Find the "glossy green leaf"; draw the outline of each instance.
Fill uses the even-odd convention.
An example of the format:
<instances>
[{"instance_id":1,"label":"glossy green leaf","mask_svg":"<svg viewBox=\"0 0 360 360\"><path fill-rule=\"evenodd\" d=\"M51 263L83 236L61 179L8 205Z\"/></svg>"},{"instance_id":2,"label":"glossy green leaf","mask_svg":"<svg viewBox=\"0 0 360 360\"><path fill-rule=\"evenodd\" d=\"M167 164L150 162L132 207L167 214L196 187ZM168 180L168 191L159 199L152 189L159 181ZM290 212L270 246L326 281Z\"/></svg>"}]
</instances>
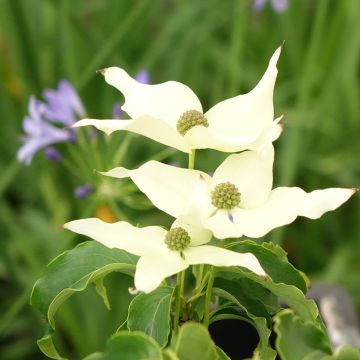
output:
<instances>
[{"instance_id":1,"label":"glossy green leaf","mask_svg":"<svg viewBox=\"0 0 360 360\"><path fill-rule=\"evenodd\" d=\"M291 310L289 309L280 311L274 318L275 324L274 328L277 335L276 344L276 348L280 355L282 360L302 360L307 359L311 360L322 359L331 353L331 349L326 335L319 326L316 326L315 322L304 321Z\"/></svg>"},{"instance_id":2,"label":"glossy green leaf","mask_svg":"<svg viewBox=\"0 0 360 360\"><path fill-rule=\"evenodd\" d=\"M160 287L148 294L142 293L135 297L130 304L127 321L127 326L130 331L136 331L134 330L142 331L153 338L163 347L167 344L170 331L170 318L171 302L174 290L173 287Z\"/></svg>"},{"instance_id":3,"label":"glossy green leaf","mask_svg":"<svg viewBox=\"0 0 360 360\"><path fill-rule=\"evenodd\" d=\"M318 314L318 310L314 301L306 299L304 293L306 290L306 282L302 273L294 268L287 260L282 249L266 243L262 245L257 244L252 241L243 241L243 242L229 245L230 250L241 252L251 252L257 257L264 269L268 274L270 278L263 278L241 267L230 267L220 269L217 273L217 277L225 278L229 280L238 281L242 278L246 278L259 284L268 290L282 300L299 315L302 319L307 320L316 321ZM265 304L264 300L257 298Z\"/></svg>"},{"instance_id":4,"label":"glossy green leaf","mask_svg":"<svg viewBox=\"0 0 360 360\"><path fill-rule=\"evenodd\" d=\"M75 248L65 252L54 259L48 266L46 273L35 283L31 296L31 304L41 312L46 318L52 328L55 329L54 315L61 304L72 295L77 292L85 290L90 283L95 282L113 271L119 271L127 274L132 275L134 271L137 258L124 251L117 249L110 249L94 241L90 241L80 244ZM55 349L52 339L52 333L48 332L38 342L40 349L51 358L56 359L61 358Z\"/></svg>"},{"instance_id":5,"label":"glossy green leaf","mask_svg":"<svg viewBox=\"0 0 360 360\"><path fill-rule=\"evenodd\" d=\"M259 244L253 241L246 240L228 245L231 250L243 253L250 252L256 256L264 270L275 283L284 283L289 285L293 285L300 289L305 295L307 291L306 280L302 272L298 271L293 265L288 262L285 251L280 246L268 243Z\"/></svg>"},{"instance_id":6,"label":"glossy green leaf","mask_svg":"<svg viewBox=\"0 0 360 360\"><path fill-rule=\"evenodd\" d=\"M274 299L266 288L245 278L239 279L236 281L218 278L214 284L214 294L232 302L245 312L247 318L251 319L252 325L256 328L259 335L260 341L256 351L261 359L273 360L276 356L276 352L271 347L269 343L269 338L271 333L272 323L271 318L263 302L271 302L273 306Z\"/></svg>"},{"instance_id":7,"label":"glossy green leaf","mask_svg":"<svg viewBox=\"0 0 360 360\"><path fill-rule=\"evenodd\" d=\"M66 359L61 356L60 356L55 347L52 336L53 336L54 330L52 329L50 325L47 330L45 335L40 339L37 342L38 345L41 351L47 356L52 359L60 360L64 360Z\"/></svg>"},{"instance_id":8,"label":"glossy green leaf","mask_svg":"<svg viewBox=\"0 0 360 360\"><path fill-rule=\"evenodd\" d=\"M231 360L223 350L217 346L216 345L216 350L218 358L218 360Z\"/></svg>"},{"instance_id":9,"label":"glossy green leaf","mask_svg":"<svg viewBox=\"0 0 360 360\"><path fill-rule=\"evenodd\" d=\"M141 332L125 332L120 332L113 336L108 342L104 353L96 353L88 356L83 360L141 360L164 360L159 346L152 338Z\"/></svg>"},{"instance_id":10,"label":"glossy green leaf","mask_svg":"<svg viewBox=\"0 0 360 360\"><path fill-rule=\"evenodd\" d=\"M187 322L181 327L178 335L174 339L172 343L172 347L174 351L177 355L180 360L192 360L196 359L207 360L215 360L219 359L218 353L215 345L210 336L207 329L201 324L193 322Z\"/></svg>"},{"instance_id":11,"label":"glossy green leaf","mask_svg":"<svg viewBox=\"0 0 360 360\"><path fill-rule=\"evenodd\" d=\"M31 304L47 317L50 324L54 327L53 316L60 305L75 292L82 291L91 283L113 271L120 271L129 275L133 274L137 258L124 251L117 249L110 249L93 240L79 244L76 248L65 252L57 257L48 265L46 273L36 282L31 295Z\"/></svg>"}]
</instances>

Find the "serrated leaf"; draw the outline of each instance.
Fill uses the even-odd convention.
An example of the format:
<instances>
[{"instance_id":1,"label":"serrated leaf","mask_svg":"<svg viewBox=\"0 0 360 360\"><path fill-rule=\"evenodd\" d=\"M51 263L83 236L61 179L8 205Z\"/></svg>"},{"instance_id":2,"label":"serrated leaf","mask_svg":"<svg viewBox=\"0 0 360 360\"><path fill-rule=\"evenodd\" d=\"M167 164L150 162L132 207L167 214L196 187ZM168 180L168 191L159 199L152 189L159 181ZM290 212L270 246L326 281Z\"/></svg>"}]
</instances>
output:
<instances>
[{"instance_id":1,"label":"serrated leaf","mask_svg":"<svg viewBox=\"0 0 360 360\"><path fill-rule=\"evenodd\" d=\"M316 326L314 322L304 321L291 310L289 309L285 309L278 313L274 318L275 325L274 328L277 335L276 344L276 348L280 355L282 360L304 360L305 358L313 360L318 359L322 359L331 353L331 349L326 335L319 326Z\"/></svg>"},{"instance_id":2,"label":"serrated leaf","mask_svg":"<svg viewBox=\"0 0 360 360\"><path fill-rule=\"evenodd\" d=\"M174 290L173 287L162 286L164 287L160 287L148 294L142 293L136 296L130 303L127 321L127 326L130 331L136 331L134 330L142 331L153 338L163 347L167 344L170 331L170 318L171 302Z\"/></svg>"},{"instance_id":3,"label":"serrated leaf","mask_svg":"<svg viewBox=\"0 0 360 360\"><path fill-rule=\"evenodd\" d=\"M249 252L255 255L263 268L273 281L277 283L284 283L289 285L293 285L300 289L305 295L307 291L307 285L302 273L296 269L293 265L289 263L283 250L278 245L271 245L268 243L258 244L253 241L247 240L230 244L228 248L234 251L242 253Z\"/></svg>"},{"instance_id":4,"label":"serrated leaf","mask_svg":"<svg viewBox=\"0 0 360 360\"><path fill-rule=\"evenodd\" d=\"M31 296L31 304L41 312L46 318L52 328L55 329L54 315L61 304L72 295L77 292L85 290L89 284L105 276L110 272L117 271L132 275L134 271L137 257L133 256L122 250L116 249L110 249L94 241L90 241L80 244L75 248L65 252L57 257L48 265L46 273L35 284ZM55 359L61 359L60 355L56 351L52 341L52 332L47 332L38 342L40 348L49 357Z\"/></svg>"},{"instance_id":5,"label":"serrated leaf","mask_svg":"<svg viewBox=\"0 0 360 360\"><path fill-rule=\"evenodd\" d=\"M119 332L111 338L108 342L104 353L96 353L88 356L83 360L141 360L161 360L163 359L160 347L152 338L141 332Z\"/></svg>"},{"instance_id":6,"label":"serrated leaf","mask_svg":"<svg viewBox=\"0 0 360 360\"><path fill-rule=\"evenodd\" d=\"M176 353L180 360L192 360L196 359L207 360L215 360L219 359L215 344L213 342L207 329L201 324L193 322L187 322L181 327L178 335L174 339L172 343L172 347L175 353Z\"/></svg>"}]
</instances>

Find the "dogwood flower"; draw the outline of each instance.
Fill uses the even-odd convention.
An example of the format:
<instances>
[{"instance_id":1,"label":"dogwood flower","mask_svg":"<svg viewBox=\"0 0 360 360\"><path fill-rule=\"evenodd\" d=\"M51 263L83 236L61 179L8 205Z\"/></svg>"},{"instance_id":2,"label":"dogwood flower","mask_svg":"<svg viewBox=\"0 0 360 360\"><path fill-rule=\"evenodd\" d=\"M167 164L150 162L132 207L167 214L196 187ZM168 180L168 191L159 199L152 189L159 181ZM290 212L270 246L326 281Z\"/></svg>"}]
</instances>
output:
<instances>
[{"instance_id":1,"label":"dogwood flower","mask_svg":"<svg viewBox=\"0 0 360 360\"><path fill-rule=\"evenodd\" d=\"M155 206L174 217L178 218L190 213L195 214L186 218L201 222L203 226L213 232L214 236L220 239L225 238L246 236L254 238L262 237L275 228L291 223L299 216L307 217L313 219L318 218L327 211L334 210L346 201L356 190L352 189L334 188L318 190L308 193L297 187L279 187L272 190L272 180L273 148L271 144L270 147L262 152L248 151L238 154L232 154L217 168L212 177L201 171L178 168L155 161L150 161L134 170L129 170L123 167L118 167L102 174L118 178L130 177L141 191L145 193Z\"/></svg>"},{"instance_id":2,"label":"dogwood flower","mask_svg":"<svg viewBox=\"0 0 360 360\"><path fill-rule=\"evenodd\" d=\"M197 245L195 238L202 230L198 228L184 228L175 222L169 231L157 226L150 226L142 228L136 227L126 222L107 223L97 218L89 218L69 222L64 225L65 228L79 234L85 235L97 241L110 248L118 248L140 257L136 265L135 280L135 286L138 290L148 293L156 289L164 279L186 269L189 265L206 264L217 266L242 266L262 276L267 276L256 257L250 253L239 253L214 246L206 245ZM201 235L209 241L211 236L208 231L203 229L205 233Z\"/></svg>"},{"instance_id":3,"label":"dogwood flower","mask_svg":"<svg viewBox=\"0 0 360 360\"><path fill-rule=\"evenodd\" d=\"M108 134L118 130L126 130L143 135L164 144L188 153L193 149L211 148L226 152L231 152L249 149L256 149L263 144L274 141L281 134L280 118L274 120L273 93L277 72L276 66L281 50L280 46L271 57L267 70L255 88L248 93L222 101L213 107L204 114L200 101L191 89L184 84L174 81L153 85L142 84L129 76L124 69L113 67L100 70L108 83L116 88L125 95L125 103L123 108L132 119L126 120L106 120L84 119L74 124L75 127L92 125Z\"/></svg>"}]
</instances>

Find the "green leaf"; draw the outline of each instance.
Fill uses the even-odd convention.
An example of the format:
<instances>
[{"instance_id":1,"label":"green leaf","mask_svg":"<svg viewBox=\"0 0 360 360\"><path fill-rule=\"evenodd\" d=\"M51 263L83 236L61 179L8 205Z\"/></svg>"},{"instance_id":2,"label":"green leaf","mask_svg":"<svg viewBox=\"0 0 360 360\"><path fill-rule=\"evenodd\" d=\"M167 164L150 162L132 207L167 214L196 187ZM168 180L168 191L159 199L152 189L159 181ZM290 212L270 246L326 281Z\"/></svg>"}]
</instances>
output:
<instances>
[{"instance_id":1,"label":"green leaf","mask_svg":"<svg viewBox=\"0 0 360 360\"><path fill-rule=\"evenodd\" d=\"M218 356L218 360L231 360L230 357L228 357L226 353L220 348L216 346L216 351Z\"/></svg>"},{"instance_id":2,"label":"green leaf","mask_svg":"<svg viewBox=\"0 0 360 360\"><path fill-rule=\"evenodd\" d=\"M52 359L61 360L66 360L66 359L60 356L57 351L54 345L52 338L54 331L52 327L48 326L46 333L42 338L37 341L37 343L41 351L47 356Z\"/></svg>"},{"instance_id":3,"label":"green leaf","mask_svg":"<svg viewBox=\"0 0 360 360\"><path fill-rule=\"evenodd\" d=\"M187 322L181 327L178 335L173 339L172 343L172 347L175 353L176 353L180 360L192 360L196 359L207 360L215 360L219 359L218 353L215 345L210 336L207 329L201 324L193 322Z\"/></svg>"},{"instance_id":4,"label":"green leaf","mask_svg":"<svg viewBox=\"0 0 360 360\"><path fill-rule=\"evenodd\" d=\"M288 262L285 251L280 246L269 243L257 244L255 241L245 240L240 242L230 244L228 249L242 253L249 252L255 255L263 268L273 281L277 283L284 283L289 285L293 285L300 289L305 295L307 291L306 280L301 272L296 269L293 265Z\"/></svg>"},{"instance_id":5,"label":"green leaf","mask_svg":"<svg viewBox=\"0 0 360 360\"><path fill-rule=\"evenodd\" d=\"M332 359L337 360L360 360L360 350L346 345L341 347L337 354L332 357L327 357L324 359L322 360L328 360Z\"/></svg>"},{"instance_id":6,"label":"green leaf","mask_svg":"<svg viewBox=\"0 0 360 360\"><path fill-rule=\"evenodd\" d=\"M305 358L310 360L322 359L331 353L331 349L326 335L319 326L316 326L315 323L308 321L304 321L291 310L287 309L281 311L274 317L275 325L274 329L277 334L276 347L280 355L282 360L304 360Z\"/></svg>"},{"instance_id":7,"label":"green leaf","mask_svg":"<svg viewBox=\"0 0 360 360\"><path fill-rule=\"evenodd\" d=\"M129 311L127 321L127 326L130 331L136 330L145 332L145 333L153 338L163 347L167 344L170 331L170 318L171 302L174 290L173 287L162 286L164 287L160 287L148 294L142 293L136 296L129 305Z\"/></svg>"},{"instance_id":8,"label":"green leaf","mask_svg":"<svg viewBox=\"0 0 360 360\"><path fill-rule=\"evenodd\" d=\"M51 326L55 327L53 316L60 305L75 292L83 291L91 283L113 271L120 271L127 274L132 275L136 264L137 258L124 251L117 249L110 249L95 241L89 241L80 244L75 248L65 252L58 256L50 263L44 276L35 283L31 296L31 304L46 316Z\"/></svg>"},{"instance_id":9,"label":"green leaf","mask_svg":"<svg viewBox=\"0 0 360 360\"><path fill-rule=\"evenodd\" d=\"M160 347L152 338L141 332L119 332L111 338L108 342L104 353L96 353L88 356L83 360L141 360L161 360L163 359Z\"/></svg>"},{"instance_id":10,"label":"green leaf","mask_svg":"<svg viewBox=\"0 0 360 360\"><path fill-rule=\"evenodd\" d=\"M231 250L243 253L246 252L251 252L257 257L264 269L268 273L269 278L263 278L243 268L237 267L232 267L222 268L217 271L217 276L238 282L240 278L247 278L259 284L281 299L303 319L306 320L316 321L318 314L317 306L313 300L307 300L304 294L306 291L306 282L301 272L297 270L288 262L281 249L267 243L259 245L251 241L242 241L244 242L230 244L229 247Z\"/></svg>"},{"instance_id":11,"label":"green leaf","mask_svg":"<svg viewBox=\"0 0 360 360\"><path fill-rule=\"evenodd\" d=\"M111 306L107 296L107 292L106 288L103 283L103 278L99 278L94 281L95 283L96 290L99 295L103 300L105 307L109 310L111 310Z\"/></svg>"},{"instance_id":12,"label":"green leaf","mask_svg":"<svg viewBox=\"0 0 360 360\"><path fill-rule=\"evenodd\" d=\"M61 304L72 295L77 292L85 290L90 283L95 282L111 272L116 271L120 271L127 274L132 275L134 271L137 258L124 251L117 249L110 249L94 241L89 241L81 244L69 251L67 251L57 257L49 264L46 272L43 277L38 280L34 286L31 296L31 304L41 312L47 319L51 327L55 329L54 315ZM38 342L40 349L49 357L55 359L61 359L60 355L56 352L52 339L52 332L48 332Z\"/></svg>"},{"instance_id":13,"label":"green leaf","mask_svg":"<svg viewBox=\"0 0 360 360\"><path fill-rule=\"evenodd\" d=\"M256 351L261 359L275 359L277 353L271 347L269 343L269 339L271 332L272 322L264 303L260 300L263 298L265 302L271 302L273 306L274 298L269 295L269 291L265 289L260 285L246 278L238 279L235 281L217 278L214 283L214 294L230 301L242 309L255 327L259 335L260 341Z\"/></svg>"},{"instance_id":14,"label":"green leaf","mask_svg":"<svg viewBox=\"0 0 360 360\"><path fill-rule=\"evenodd\" d=\"M179 360L179 358L174 351L170 348L165 348L167 349L163 349L163 356L164 360Z\"/></svg>"}]
</instances>

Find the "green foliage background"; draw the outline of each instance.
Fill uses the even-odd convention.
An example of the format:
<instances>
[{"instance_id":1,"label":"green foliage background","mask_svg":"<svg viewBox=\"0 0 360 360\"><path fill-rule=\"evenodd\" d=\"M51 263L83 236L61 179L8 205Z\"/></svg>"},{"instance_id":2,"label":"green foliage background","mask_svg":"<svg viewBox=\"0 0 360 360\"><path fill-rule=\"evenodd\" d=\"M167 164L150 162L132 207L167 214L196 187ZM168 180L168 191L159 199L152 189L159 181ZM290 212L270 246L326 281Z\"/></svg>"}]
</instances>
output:
<instances>
[{"instance_id":1,"label":"green foliage background","mask_svg":"<svg viewBox=\"0 0 360 360\"><path fill-rule=\"evenodd\" d=\"M360 173L360 93L359 70L360 48L360 2L356 0L289 0L289 9L280 15L268 5L262 12L254 13L251 0L136 0L0 0L0 170L0 359L42 359L35 342L42 334L42 318L28 303L31 287L44 270L46 264L63 250L72 248L80 239L56 229L67 220L93 215L100 203L110 201L101 195L84 200L73 199L73 187L81 184L61 166L49 162L39 153L30 167L17 163L16 152L20 145L21 124L30 94L40 96L43 88L55 86L61 78L68 78L79 91L89 116L96 118L110 117L113 103L122 99L118 92L106 84L101 76L94 73L96 69L113 65L124 67L133 75L141 69L148 69L153 83L174 79L189 85L199 96L206 109L221 100L250 90L262 75L275 48L286 40L278 66L279 74L275 91L275 115L285 113L283 134L276 144L275 185L296 185L308 190L327 187L359 187ZM360 198L356 195L348 204L316 221L298 219L293 225L274 231L264 239L284 245L294 265L308 274L313 281L336 282L346 287L353 296L360 311L359 255L360 251ZM92 288L74 297L58 312L57 323L60 330L59 347L71 351L75 359L103 348L107 337L122 323L130 297L126 292L132 281L124 275L111 275L107 280L112 311L108 312ZM124 159L125 166L138 166L165 147L135 135ZM167 224L170 220L155 209L137 213L129 206L123 210L139 224ZM211 172L225 155L210 150L198 154L197 165L203 169ZM186 164L185 154L173 154L165 160ZM124 139L124 134L113 134L110 146L119 146ZM88 158L89 173L97 166ZM111 157L104 142L102 149Z\"/></svg>"}]
</instances>

